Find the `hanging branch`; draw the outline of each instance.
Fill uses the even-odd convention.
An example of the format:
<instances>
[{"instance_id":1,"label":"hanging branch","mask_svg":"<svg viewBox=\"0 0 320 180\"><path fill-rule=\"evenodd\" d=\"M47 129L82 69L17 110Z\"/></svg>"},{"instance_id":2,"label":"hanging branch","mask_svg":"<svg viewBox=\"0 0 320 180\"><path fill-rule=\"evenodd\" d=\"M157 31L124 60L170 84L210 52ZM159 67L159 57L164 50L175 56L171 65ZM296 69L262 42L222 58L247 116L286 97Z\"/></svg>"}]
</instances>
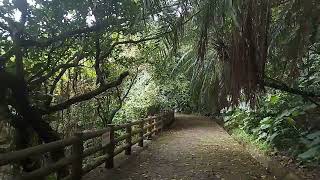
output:
<instances>
[{"instance_id":1,"label":"hanging branch","mask_svg":"<svg viewBox=\"0 0 320 180\"><path fill-rule=\"evenodd\" d=\"M103 85L99 85L101 86L96 89L78 96L73 97L70 99L66 101L56 105L51 106L47 108L40 113L44 114L48 114L65 109L76 103L82 102L90 99L104 92L109 89L120 85L126 76L127 77L129 74L129 72L125 71L127 72L124 72L114 81L110 83Z\"/></svg>"},{"instance_id":2,"label":"hanging branch","mask_svg":"<svg viewBox=\"0 0 320 180\"><path fill-rule=\"evenodd\" d=\"M299 95L310 98L320 98L320 93L307 91L302 91L304 90L292 88L283 83L280 82L271 78L265 78L270 80L263 80L265 81L259 83L263 83L266 86L272 88L283 91L293 94Z\"/></svg>"},{"instance_id":3,"label":"hanging branch","mask_svg":"<svg viewBox=\"0 0 320 180\"><path fill-rule=\"evenodd\" d=\"M54 75L56 73L61 70L63 71L73 67L78 67L82 66L77 63L72 63L70 64L63 64L59 65L55 68L50 71L50 72L43 76L39 77L39 78L34 80L30 82L32 86L37 85L38 85L44 82Z\"/></svg>"},{"instance_id":4,"label":"hanging branch","mask_svg":"<svg viewBox=\"0 0 320 180\"><path fill-rule=\"evenodd\" d=\"M137 71L135 75L132 79L130 84L125 94L121 97L121 95L119 89L117 88L118 103L119 103L117 107L112 111L109 117L109 120L111 124L114 117L121 108L122 108L124 100L126 99L133 86L136 81L138 74L138 68Z\"/></svg>"}]
</instances>

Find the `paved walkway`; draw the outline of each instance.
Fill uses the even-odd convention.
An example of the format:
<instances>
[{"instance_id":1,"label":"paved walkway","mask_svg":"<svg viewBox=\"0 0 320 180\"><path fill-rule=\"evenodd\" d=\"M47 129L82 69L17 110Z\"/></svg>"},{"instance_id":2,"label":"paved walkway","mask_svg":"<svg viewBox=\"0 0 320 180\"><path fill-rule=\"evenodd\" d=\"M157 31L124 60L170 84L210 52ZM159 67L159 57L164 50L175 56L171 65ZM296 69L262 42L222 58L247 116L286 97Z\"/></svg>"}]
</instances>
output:
<instances>
[{"instance_id":1,"label":"paved walkway","mask_svg":"<svg viewBox=\"0 0 320 180\"><path fill-rule=\"evenodd\" d=\"M233 180L268 179L274 179L247 151L227 134L218 124L208 118L199 116L189 115L176 115L176 120L171 129L160 136L153 141L146 147L138 153L137 152L130 156L125 160L118 160L117 167L111 170L106 170L102 167L90 173L85 179L112 180L126 180L130 179L135 180L145 179L156 180L191 180L195 179L212 180L218 179Z\"/></svg>"}]
</instances>

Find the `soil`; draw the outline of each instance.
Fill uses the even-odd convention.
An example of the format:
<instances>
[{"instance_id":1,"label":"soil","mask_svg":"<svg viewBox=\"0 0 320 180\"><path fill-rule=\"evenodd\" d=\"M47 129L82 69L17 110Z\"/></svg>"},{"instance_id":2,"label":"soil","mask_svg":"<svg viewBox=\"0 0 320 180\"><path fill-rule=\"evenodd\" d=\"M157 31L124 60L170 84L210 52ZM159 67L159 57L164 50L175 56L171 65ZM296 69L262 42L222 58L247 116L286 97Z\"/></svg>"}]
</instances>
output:
<instances>
[{"instance_id":1,"label":"soil","mask_svg":"<svg viewBox=\"0 0 320 180\"><path fill-rule=\"evenodd\" d=\"M133 155L127 156L123 155L116 159L115 169L107 170L101 166L87 175L82 179L93 180L91 179L105 180L110 179L115 180L128 179L137 180L141 179L164 180L175 180L208 179L213 180L217 179L226 180L240 180L263 179L275 179L275 177L251 156L249 152L245 150L243 146L238 143L221 127L215 122L206 117L191 115L176 115L176 120L170 129L164 132L145 147L143 149L135 147Z\"/></svg>"}]
</instances>

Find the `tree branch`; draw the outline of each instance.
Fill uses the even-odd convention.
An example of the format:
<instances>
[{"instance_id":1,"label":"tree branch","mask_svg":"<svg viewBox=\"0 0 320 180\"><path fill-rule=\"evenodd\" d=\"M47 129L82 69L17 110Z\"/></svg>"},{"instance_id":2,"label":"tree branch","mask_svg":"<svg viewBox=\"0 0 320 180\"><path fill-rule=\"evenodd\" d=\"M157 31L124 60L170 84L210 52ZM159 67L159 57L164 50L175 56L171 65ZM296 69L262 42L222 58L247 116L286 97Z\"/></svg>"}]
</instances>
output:
<instances>
[{"instance_id":1,"label":"tree branch","mask_svg":"<svg viewBox=\"0 0 320 180\"><path fill-rule=\"evenodd\" d=\"M275 81L275 82L267 81L269 80L265 80L262 82L260 82L261 85L261 83L265 86L279 90L294 94L299 95L310 98L320 98L320 94L316 92L302 91L304 90L292 88L288 86L283 83L276 82L277 81L275 80L272 80ZM271 80L273 79L269 78L267 78Z\"/></svg>"},{"instance_id":2,"label":"tree branch","mask_svg":"<svg viewBox=\"0 0 320 180\"><path fill-rule=\"evenodd\" d=\"M35 40L24 40L21 45L21 46L26 47L30 47L34 46L41 47L46 47L56 42L61 41L74 36L88 33L92 32L96 32L101 31L101 30L106 28L108 24L109 23L105 22L104 23L93 25L95 26L81 28L71 31L63 33L59 35L55 36L51 38L46 38Z\"/></svg>"},{"instance_id":3,"label":"tree branch","mask_svg":"<svg viewBox=\"0 0 320 180\"><path fill-rule=\"evenodd\" d=\"M100 55L101 51L100 40L98 37L98 35L96 35L95 38L95 46L96 50L95 57L95 62L94 66L96 74L96 84L102 84L104 83L102 75L102 72L100 68L100 64L101 60Z\"/></svg>"},{"instance_id":4,"label":"tree branch","mask_svg":"<svg viewBox=\"0 0 320 180\"><path fill-rule=\"evenodd\" d=\"M50 87L49 95L50 95L47 100L46 100L44 104L46 106L44 107L49 107L51 102L52 102L54 90L55 90L58 83L67 70L68 69L62 69L59 73L54 79L53 82Z\"/></svg>"},{"instance_id":5,"label":"tree branch","mask_svg":"<svg viewBox=\"0 0 320 180\"><path fill-rule=\"evenodd\" d=\"M30 82L32 85L36 85L40 84L44 82L54 75L57 72L61 69L69 69L69 68L81 66L82 65L80 65L76 63L73 63L69 64L62 64L53 69L48 73L46 75L42 76L37 79L33 80Z\"/></svg>"},{"instance_id":6,"label":"tree branch","mask_svg":"<svg viewBox=\"0 0 320 180\"><path fill-rule=\"evenodd\" d=\"M138 68L137 71L133 78L132 79L130 84L127 90L127 91L122 98L119 99L122 101L124 101L127 97L134 84L135 83L138 76Z\"/></svg>"},{"instance_id":7,"label":"tree branch","mask_svg":"<svg viewBox=\"0 0 320 180\"><path fill-rule=\"evenodd\" d=\"M10 89L12 92L12 96L17 102L14 107L18 114L22 117L26 124L30 125L37 133L42 140L46 143L56 141L60 139L59 135L51 128L50 124L43 119L37 108L32 107L28 97L27 87L25 81L21 78L4 71L0 71L0 82L2 83L0 87L0 91ZM51 152L52 157L54 161L64 157L64 149L57 149L57 151ZM64 168L60 172L64 178L68 173Z\"/></svg>"},{"instance_id":8,"label":"tree branch","mask_svg":"<svg viewBox=\"0 0 320 180\"><path fill-rule=\"evenodd\" d=\"M124 100L126 99L128 95L136 81L138 74L138 68L137 71L133 78L132 79L130 84L126 92L122 98L121 96L121 92L120 94L118 87L117 89L118 103L119 103L116 108L111 111L109 118L109 123L112 123L113 119L120 109L122 108Z\"/></svg>"},{"instance_id":9,"label":"tree branch","mask_svg":"<svg viewBox=\"0 0 320 180\"><path fill-rule=\"evenodd\" d=\"M115 47L119 45L126 44L136 44L152 40L155 40L160 38L164 35L169 33L172 31L169 31L162 33L151 37L139 39L140 40L131 40L119 41L112 44L106 52L107 53L102 54L100 58L100 59L104 59L108 57L112 52Z\"/></svg>"},{"instance_id":10,"label":"tree branch","mask_svg":"<svg viewBox=\"0 0 320 180\"><path fill-rule=\"evenodd\" d=\"M62 103L52 106L48 107L47 109L42 112L42 114L48 114L65 109L76 103L88 100L104 92L109 89L117 86L121 84L124 78L128 76L129 74L129 72L125 71L127 72L122 73L116 80L110 83L104 85L100 85L100 87L87 93L81 94L83 95L76 96Z\"/></svg>"},{"instance_id":11,"label":"tree branch","mask_svg":"<svg viewBox=\"0 0 320 180\"><path fill-rule=\"evenodd\" d=\"M71 60L68 61L68 64L61 64L54 68L49 72L47 74L40 77L36 79L32 78L32 80L30 82L31 86L39 85L40 84L44 82L54 75L56 73L62 69L62 71L64 71L68 69L73 67L77 67L80 66L79 63L84 57L84 55L82 54L76 54L75 57L72 58L74 62L70 63L69 63ZM45 68L48 69L48 68L49 67Z\"/></svg>"}]
</instances>

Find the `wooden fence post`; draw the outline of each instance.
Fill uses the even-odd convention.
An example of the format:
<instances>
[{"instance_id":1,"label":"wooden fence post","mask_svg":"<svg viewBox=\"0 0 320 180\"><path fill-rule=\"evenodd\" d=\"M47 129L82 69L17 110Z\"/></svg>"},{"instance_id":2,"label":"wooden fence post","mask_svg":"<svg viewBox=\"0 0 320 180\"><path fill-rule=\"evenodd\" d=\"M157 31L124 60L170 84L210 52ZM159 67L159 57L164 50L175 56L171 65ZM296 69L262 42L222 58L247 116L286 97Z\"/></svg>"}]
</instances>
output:
<instances>
[{"instance_id":1,"label":"wooden fence post","mask_svg":"<svg viewBox=\"0 0 320 180\"><path fill-rule=\"evenodd\" d=\"M144 121L141 121L139 124L139 126L141 130L139 134L139 137L142 139L140 140L138 145L141 147L143 147L143 143L144 137L143 139L144 133Z\"/></svg>"},{"instance_id":2,"label":"wooden fence post","mask_svg":"<svg viewBox=\"0 0 320 180\"><path fill-rule=\"evenodd\" d=\"M159 129L158 131L159 124L158 123L160 119L161 121L161 117L154 119L154 123L155 123L154 127L155 135L156 135L160 134L158 133Z\"/></svg>"},{"instance_id":3,"label":"wooden fence post","mask_svg":"<svg viewBox=\"0 0 320 180\"><path fill-rule=\"evenodd\" d=\"M126 139L126 143L128 146L128 147L125 151L125 155L129 155L131 154L132 138L132 133L131 135L132 131L132 126L131 121L129 121L127 126L126 128L126 132L128 135L128 137Z\"/></svg>"},{"instance_id":4,"label":"wooden fence post","mask_svg":"<svg viewBox=\"0 0 320 180\"><path fill-rule=\"evenodd\" d=\"M172 123L174 120L174 111L171 111L170 114L170 118Z\"/></svg>"},{"instance_id":5,"label":"wooden fence post","mask_svg":"<svg viewBox=\"0 0 320 180\"><path fill-rule=\"evenodd\" d=\"M152 139L152 132L151 134L153 127L151 126L152 122L152 117L150 120L149 118L148 124L150 127L148 129L148 133L150 133L148 137L149 140Z\"/></svg>"},{"instance_id":6,"label":"wooden fence post","mask_svg":"<svg viewBox=\"0 0 320 180\"><path fill-rule=\"evenodd\" d=\"M164 125L164 121L165 117L161 117L160 120L160 124L159 122L160 130L159 128L160 133L162 133Z\"/></svg>"},{"instance_id":7,"label":"wooden fence post","mask_svg":"<svg viewBox=\"0 0 320 180\"><path fill-rule=\"evenodd\" d=\"M115 147L114 136L114 125L108 125L110 131L110 135L109 138L110 142L106 147L106 152L109 156L105 163L105 168L110 169L114 167L114 151Z\"/></svg>"},{"instance_id":8,"label":"wooden fence post","mask_svg":"<svg viewBox=\"0 0 320 180\"><path fill-rule=\"evenodd\" d=\"M84 149L83 144L82 132L78 132L73 135L77 138L76 139L75 143L73 143L72 148L72 156L74 156L74 161L73 159L72 166L71 179L74 180L79 180L81 179L83 174L82 170L83 152Z\"/></svg>"}]
</instances>

